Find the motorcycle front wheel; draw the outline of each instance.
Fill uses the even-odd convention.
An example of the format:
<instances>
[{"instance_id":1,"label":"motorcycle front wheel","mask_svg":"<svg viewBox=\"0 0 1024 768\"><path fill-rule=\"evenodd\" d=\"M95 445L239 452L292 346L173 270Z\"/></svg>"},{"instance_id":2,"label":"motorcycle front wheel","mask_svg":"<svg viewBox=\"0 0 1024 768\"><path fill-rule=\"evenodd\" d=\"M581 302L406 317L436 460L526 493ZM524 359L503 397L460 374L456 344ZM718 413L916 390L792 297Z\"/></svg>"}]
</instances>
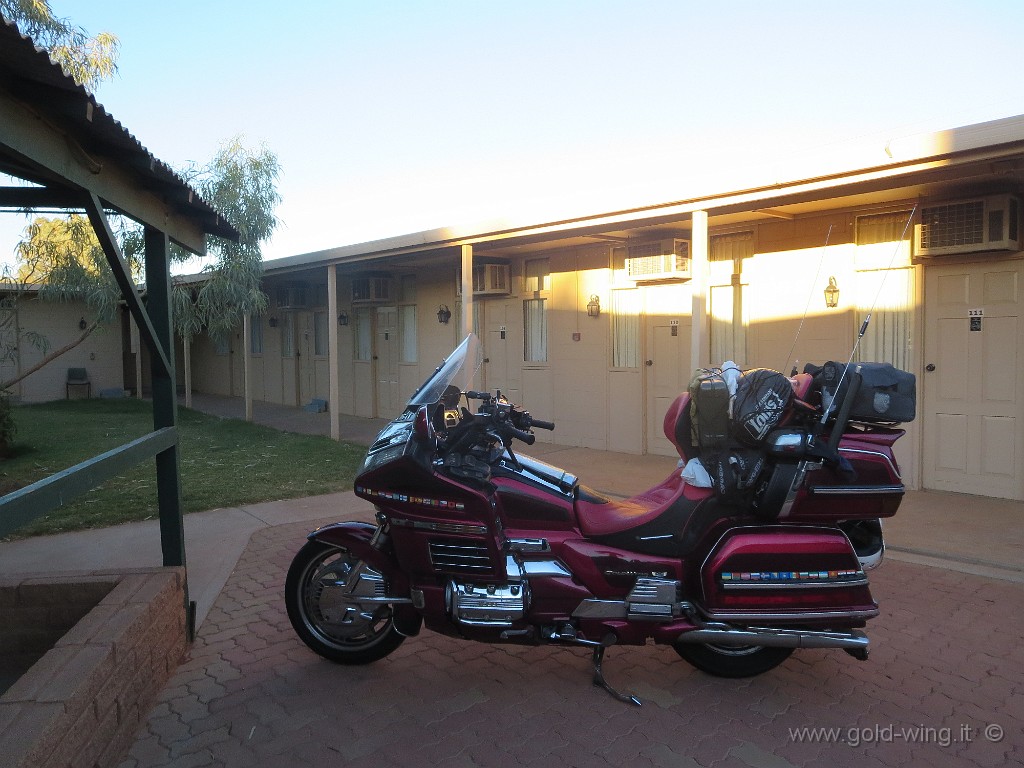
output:
<instances>
[{"instance_id":1,"label":"motorcycle front wheel","mask_svg":"<svg viewBox=\"0 0 1024 768\"><path fill-rule=\"evenodd\" d=\"M288 616L296 632L306 645L323 657L344 664L366 664L383 658L396 649L405 638L395 630L391 605L360 601L359 597L373 597L375 585L384 583L380 575L345 549L311 540L301 548L293 560L286 578L285 599Z\"/></svg>"},{"instance_id":2,"label":"motorcycle front wheel","mask_svg":"<svg viewBox=\"0 0 1024 768\"><path fill-rule=\"evenodd\" d=\"M731 646L680 642L672 645L679 656L698 669L714 676L726 678L740 678L756 676L774 668L786 660L793 652L792 648L753 646Z\"/></svg>"}]
</instances>

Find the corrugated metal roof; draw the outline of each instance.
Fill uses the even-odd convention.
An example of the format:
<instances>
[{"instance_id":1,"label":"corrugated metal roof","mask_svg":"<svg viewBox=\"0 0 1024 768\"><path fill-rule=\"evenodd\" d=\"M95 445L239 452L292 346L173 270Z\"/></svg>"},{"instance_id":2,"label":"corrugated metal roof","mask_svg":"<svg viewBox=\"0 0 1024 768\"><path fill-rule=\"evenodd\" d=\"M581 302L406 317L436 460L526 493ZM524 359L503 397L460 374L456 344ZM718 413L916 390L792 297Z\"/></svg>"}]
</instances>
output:
<instances>
[{"instance_id":1,"label":"corrugated metal roof","mask_svg":"<svg viewBox=\"0 0 1024 768\"><path fill-rule=\"evenodd\" d=\"M31 39L21 34L16 25L0 17L0 86L17 98L23 98L68 132L86 152L116 158L141 177L144 185L157 188L171 206L182 215L197 221L206 233L233 239L238 237L237 230L176 173L171 167L157 158L86 90L65 73L61 66L52 61L47 52L37 47Z\"/></svg>"}]
</instances>

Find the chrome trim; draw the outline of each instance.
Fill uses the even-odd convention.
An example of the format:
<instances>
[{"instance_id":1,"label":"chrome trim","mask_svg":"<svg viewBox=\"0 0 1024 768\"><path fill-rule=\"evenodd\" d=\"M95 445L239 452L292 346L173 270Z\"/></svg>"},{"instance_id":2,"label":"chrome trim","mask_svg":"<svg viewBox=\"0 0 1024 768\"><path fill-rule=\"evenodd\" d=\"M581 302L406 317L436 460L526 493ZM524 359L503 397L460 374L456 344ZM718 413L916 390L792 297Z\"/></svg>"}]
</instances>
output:
<instances>
[{"instance_id":1,"label":"chrome trim","mask_svg":"<svg viewBox=\"0 0 1024 768\"><path fill-rule=\"evenodd\" d=\"M834 619L847 620L853 619L858 620L874 618L879 615L879 608L865 610L774 613L759 613L755 612L737 613L730 613L703 611L710 618L721 621L746 621L750 620L773 621L787 621L796 622L814 620L830 620Z\"/></svg>"},{"instance_id":2,"label":"chrome trim","mask_svg":"<svg viewBox=\"0 0 1024 768\"><path fill-rule=\"evenodd\" d=\"M346 600L362 604L364 603L379 604L414 604L413 598L386 597L363 597L345 597ZM339 582L335 586L343 585L343 582Z\"/></svg>"},{"instance_id":3,"label":"chrome trim","mask_svg":"<svg viewBox=\"0 0 1024 768\"><path fill-rule=\"evenodd\" d=\"M682 633L675 642L696 643L705 643L730 646L757 646L799 648L866 650L870 641L862 631L854 630L848 633L752 627L746 628L723 627L721 628L701 628Z\"/></svg>"},{"instance_id":4,"label":"chrome trim","mask_svg":"<svg viewBox=\"0 0 1024 768\"><path fill-rule=\"evenodd\" d=\"M485 534L489 531L486 526L479 525L417 521L401 518L390 517L390 522L392 525L436 532L459 534Z\"/></svg>"},{"instance_id":5,"label":"chrome trim","mask_svg":"<svg viewBox=\"0 0 1024 768\"><path fill-rule=\"evenodd\" d=\"M550 547L547 539L543 538L512 538L508 540L508 546L511 551L520 552L550 552Z\"/></svg>"},{"instance_id":6,"label":"chrome trim","mask_svg":"<svg viewBox=\"0 0 1024 768\"><path fill-rule=\"evenodd\" d=\"M807 491L812 495L833 496L885 495L905 495L905 486L901 485L855 486L810 486Z\"/></svg>"},{"instance_id":7,"label":"chrome trim","mask_svg":"<svg viewBox=\"0 0 1024 768\"><path fill-rule=\"evenodd\" d=\"M723 590L732 591L751 589L753 590L780 589L786 590L793 589L835 588L846 587L865 586L869 583L867 578L860 578L855 580L843 581L801 582L786 583L740 582L723 582L721 586Z\"/></svg>"},{"instance_id":8,"label":"chrome trim","mask_svg":"<svg viewBox=\"0 0 1024 768\"><path fill-rule=\"evenodd\" d=\"M870 451L859 449L839 447L837 451L851 453L874 456L878 456L884 459L892 471L895 477L902 479L900 472L899 472L891 459L884 453L877 451Z\"/></svg>"},{"instance_id":9,"label":"chrome trim","mask_svg":"<svg viewBox=\"0 0 1024 768\"><path fill-rule=\"evenodd\" d=\"M591 619L589 618L624 619L627 615L627 607L625 602L621 601L591 598L582 600L572 614L572 618Z\"/></svg>"},{"instance_id":10,"label":"chrome trim","mask_svg":"<svg viewBox=\"0 0 1024 768\"><path fill-rule=\"evenodd\" d=\"M560 562L556 560L533 561L525 560L519 564L527 577L571 577L572 573Z\"/></svg>"},{"instance_id":11,"label":"chrome trim","mask_svg":"<svg viewBox=\"0 0 1024 768\"><path fill-rule=\"evenodd\" d=\"M724 540L734 532L751 529L760 530L776 528L797 529L801 532L827 531L831 532L840 531L846 538L849 545L851 554L855 554L852 544L850 544L849 539L841 530L834 526L816 525L805 525L790 523L767 523L756 525L737 525L725 529L709 550L701 564L698 572L702 577L710 560ZM704 589L704 579L701 577L701 593L706 601L708 597Z\"/></svg>"}]
</instances>

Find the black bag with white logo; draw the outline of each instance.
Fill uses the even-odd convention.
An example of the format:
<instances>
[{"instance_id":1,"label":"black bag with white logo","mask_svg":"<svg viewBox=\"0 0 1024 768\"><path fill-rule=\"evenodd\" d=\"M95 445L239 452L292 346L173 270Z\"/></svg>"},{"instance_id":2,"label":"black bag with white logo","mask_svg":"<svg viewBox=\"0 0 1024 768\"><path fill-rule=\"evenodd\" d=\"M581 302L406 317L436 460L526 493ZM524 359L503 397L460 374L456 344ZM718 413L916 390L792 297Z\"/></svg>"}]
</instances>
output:
<instances>
[{"instance_id":1,"label":"black bag with white logo","mask_svg":"<svg viewBox=\"0 0 1024 768\"><path fill-rule=\"evenodd\" d=\"M732 411L733 424L732 428L733 436L741 443L754 447L760 447L768 435L782 420L793 398L792 386L788 378L779 372L768 369L754 369L744 372L738 383Z\"/></svg>"},{"instance_id":2,"label":"black bag with white logo","mask_svg":"<svg viewBox=\"0 0 1024 768\"><path fill-rule=\"evenodd\" d=\"M821 368L816 377L820 384L824 398L830 399L838 397L834 412L838 409L849 388L851 373L858 370L863 380L854 400L850 413L850 420L874 423L894 423L909 422L914 419L916 408L916 377L911 373L894 368L891 364L870 362L853 364L848 371L844 364L829 361Z\"/></svg>"}]
</instances>

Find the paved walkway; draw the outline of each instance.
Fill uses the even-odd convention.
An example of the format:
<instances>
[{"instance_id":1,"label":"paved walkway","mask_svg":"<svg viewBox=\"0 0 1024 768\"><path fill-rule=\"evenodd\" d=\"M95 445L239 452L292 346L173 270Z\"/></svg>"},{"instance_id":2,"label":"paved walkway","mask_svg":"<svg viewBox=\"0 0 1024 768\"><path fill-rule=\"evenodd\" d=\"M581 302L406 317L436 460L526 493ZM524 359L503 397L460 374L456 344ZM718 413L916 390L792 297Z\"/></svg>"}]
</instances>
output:
<instances>
[{"instance_id":1,"label":"paved walkway","mask_svg":"<svg viewBox=\"0 0 1024 768\"><path fill-rule=\"evenodd\" d=\"M837 651L799 651L778 669L752 680L719 680L695 671L666 647L612 648L604 666L612 684L636 694L645 703L641 709L616 702L591 684L588 654L575 649L498 646L465 642L423 631L382 662L360 667L337 666L313 654L295 637L282 606L284 571L309 525L281 525L256 532L209 614L187 660L163 690L123 768L210 766L439 765L468 768L472 766L771 766L999 766L1024 764L1024 586L907 562L889 562L871 576L883 612L869 627L874 647L870 660L860 663Z\"/></svg>"},{"instance_id":2,"label":"paved walkway","mask_svg":"<svg viewBox=\"0 0 1024 768\"><path fill-rule=\"evenodd\" d=\"M323 521L372 518L371 506L348 493L185 516L190 588L202 618L196 643L160 697L123 768L210 766L295 766L355 762L376 766L442 763L453 766L598 765L662 766L921 765L1024 765L1024 576L1021 504L963 496L919 492L909 494L899 515L886 523L891 557L871 578L883 614L868 625L874 652L865 664L838 652L800 650L783 667L753 680L730 681L710 678L690 668L667 647L612 648L604 665L611 683L644 699L642 710L619 704L590 684L589 655L574 649L497 646L468 643L425 632L382 661L365 667L342 667L322 660L303 646L289 626L282 600L285 569L308 529ZM155 522L0 544L0 573L39 570L40 562L68 569L159 563ZM539 443L530 452L578 473L590 486L626 496L663 479L674 461ZM345 435L375 435L380 424L359 420L342 424ZM292 414L256 406L256 418L269 423ZM309 431L327 424L325 414L308 414ZM832 728L836 731L800 732L800 728Z\"/></svg>"}]
</instances>

